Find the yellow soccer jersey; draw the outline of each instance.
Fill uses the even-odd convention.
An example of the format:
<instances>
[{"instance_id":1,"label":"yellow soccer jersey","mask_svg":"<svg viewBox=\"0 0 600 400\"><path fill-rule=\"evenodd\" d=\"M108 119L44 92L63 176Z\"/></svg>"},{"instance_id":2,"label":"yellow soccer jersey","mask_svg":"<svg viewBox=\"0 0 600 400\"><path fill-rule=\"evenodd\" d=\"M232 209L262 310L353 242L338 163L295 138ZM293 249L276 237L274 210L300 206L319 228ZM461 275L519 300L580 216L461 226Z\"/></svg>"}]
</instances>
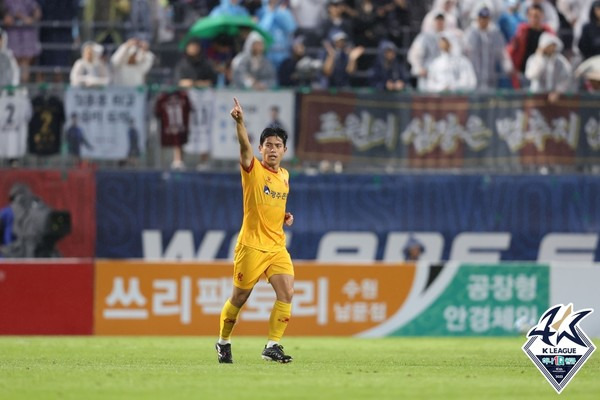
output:
<instances>
[{"instance_id":1,"label":"yellow soccer jersey","mask_svg":"<svg viewBox=\"0 0 600 400\"><path fill-rule=\"evenodd\" d=\"M255 157L247 171L242 167L241 173L242 179L244 214L242 225L238 239L238 243L264 251L278 251L285 247L285 235L283 227L289 190L289 172L282 167L276 172L266 167Z\"/></svg>"}]
</instances>

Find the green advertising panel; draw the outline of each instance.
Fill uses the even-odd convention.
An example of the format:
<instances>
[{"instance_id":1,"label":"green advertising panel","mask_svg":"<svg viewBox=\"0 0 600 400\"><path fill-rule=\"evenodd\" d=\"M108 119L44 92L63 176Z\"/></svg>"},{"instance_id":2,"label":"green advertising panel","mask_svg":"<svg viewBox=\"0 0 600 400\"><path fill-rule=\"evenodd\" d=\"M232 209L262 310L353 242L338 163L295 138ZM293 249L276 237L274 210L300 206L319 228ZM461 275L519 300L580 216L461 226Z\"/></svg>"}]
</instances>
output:
<instances>
[{"instance_id":1,"label":"green advertising panel","mask_svg":"<svg viewBox=\"0 0 600 400\"><path fill-rule=\"evenodd\" d=\"M549 267L545 265L524 264L474 265L463 264L457 269L456 273L442 292L424 311L390 335L469 336L504 336L518 334L532 322L536 323L541 313L549 307Z\"/></svg>"}]
</instances>

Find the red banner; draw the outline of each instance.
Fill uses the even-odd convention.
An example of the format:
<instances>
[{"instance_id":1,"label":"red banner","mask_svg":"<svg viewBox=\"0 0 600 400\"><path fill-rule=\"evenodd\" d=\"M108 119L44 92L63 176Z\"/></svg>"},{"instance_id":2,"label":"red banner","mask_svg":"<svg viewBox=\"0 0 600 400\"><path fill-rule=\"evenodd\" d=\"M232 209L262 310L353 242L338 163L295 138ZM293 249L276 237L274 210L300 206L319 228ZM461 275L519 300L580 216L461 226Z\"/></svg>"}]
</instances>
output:
<instances>
[{"instance_id":1,"label":"red banner","mask_svg":"<svg viewBox=\"0 0 600 400\"><path fill-rule=\"evenodd\" d=\"M93 288L94 268L92 262L74 261L13 263L9 261L0 263L0 334L17 335L88 335L93 333Z\"/></svg>"},{"instance_id":2,"label":"red banner","mask_svg":"<svg viewBox=\"0 0 600 400\"><path fill-rule=\"evenodd\" d=\"M525 129L527 140L519 151L522 165L551 165L555 164L574 165L576 158L576 151L579 141L580 122L577 113L580 103L577 98L564 98L556 103L551 103L547 100L547 96L538 95L525 99L523 107L525 112L519 122Z\"/></svg>"},{"instance_id":3,"label":"red banner","mask_svg":"<svg viewBox=\"0 0 600 400\"><path fill-rule=\"evenodd\" d=\"M72 170L63 172L54 170L3 170L0 174L0 208L8 204L8 193L13 184L18 183L27 184L36 196L55 210L67 210L71 213L72 229L70 234L58 242L58 248L63 257L91 257L95 256L96 214L96 191L95 180L93 171L87 170Z\"/></svg>"},{"instance_id":4,"label":"red banner","mask_svg":"<svg viewBox=\"0 0 600 400\"><path fill-rule=\"evenodd\" d=\"M301 118L298 150L295 150L299 156L305 159L316 160L326 159L333 160L350 160L353 153L352 144L347 135L346 128L348 116L356 110L356 96L352 93L342 93L334 94L324 92L301 96Z\"/></svg>"}]
</instances>

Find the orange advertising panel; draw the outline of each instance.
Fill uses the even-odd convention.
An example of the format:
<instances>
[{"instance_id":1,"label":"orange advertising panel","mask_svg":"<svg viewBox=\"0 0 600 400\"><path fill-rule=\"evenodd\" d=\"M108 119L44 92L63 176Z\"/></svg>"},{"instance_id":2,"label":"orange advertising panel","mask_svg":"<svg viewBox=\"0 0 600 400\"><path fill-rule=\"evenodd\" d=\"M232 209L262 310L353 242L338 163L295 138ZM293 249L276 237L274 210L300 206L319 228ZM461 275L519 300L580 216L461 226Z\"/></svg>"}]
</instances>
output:
<instances>
[{"instance_id":1,"label":"orange advertising panel","mask_svg":"<svg viewBox=\"0 0 600 400\"><path fill-rule=\"evenodd\" d=\"M95 333L102 335L218 335L220 309L232 291L232 266L228 263L151 263L140 261L98 261L96 267L95 314ZM354 335L381 324L398 311L406 299L412 286L416 270L414 264L390 265L341 265L302 263L295 263L295 279L292 317L285 335ZM238 335L267 335L269 314L275 298L273 289L262 279L255 287L241 314L234 332Z\"/></svg>"}]
</instances>

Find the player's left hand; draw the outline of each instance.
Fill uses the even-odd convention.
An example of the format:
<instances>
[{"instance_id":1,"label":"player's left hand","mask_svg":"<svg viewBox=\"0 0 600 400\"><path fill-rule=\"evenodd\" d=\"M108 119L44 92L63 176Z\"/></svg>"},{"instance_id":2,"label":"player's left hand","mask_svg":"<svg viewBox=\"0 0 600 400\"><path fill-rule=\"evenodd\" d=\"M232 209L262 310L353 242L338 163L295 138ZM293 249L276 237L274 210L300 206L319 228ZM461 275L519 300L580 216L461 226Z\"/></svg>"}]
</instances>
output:
<instances>
[{"instance_id":1,"label":"player's left hand","mask_svg":"<svg viewBox=\"0 0 600 400\"><path fill-rule=\"evenodd\" d=\"M236 122L237 123L243 123L243 112L242 107L237 98L234 97L234 106L230 113L232 117Z\"/></svg>"},{"instance_id":2,"label":"player's left hand","mask_svg":"<svg viewBox=\"0 0 600 400\"><path fill-rule=\"evenodd\" d=\"M288 212L285 213L284 221L285 225L290 226L293 224L294 218L292 214Z\"/></svg>"}]
</instances>

